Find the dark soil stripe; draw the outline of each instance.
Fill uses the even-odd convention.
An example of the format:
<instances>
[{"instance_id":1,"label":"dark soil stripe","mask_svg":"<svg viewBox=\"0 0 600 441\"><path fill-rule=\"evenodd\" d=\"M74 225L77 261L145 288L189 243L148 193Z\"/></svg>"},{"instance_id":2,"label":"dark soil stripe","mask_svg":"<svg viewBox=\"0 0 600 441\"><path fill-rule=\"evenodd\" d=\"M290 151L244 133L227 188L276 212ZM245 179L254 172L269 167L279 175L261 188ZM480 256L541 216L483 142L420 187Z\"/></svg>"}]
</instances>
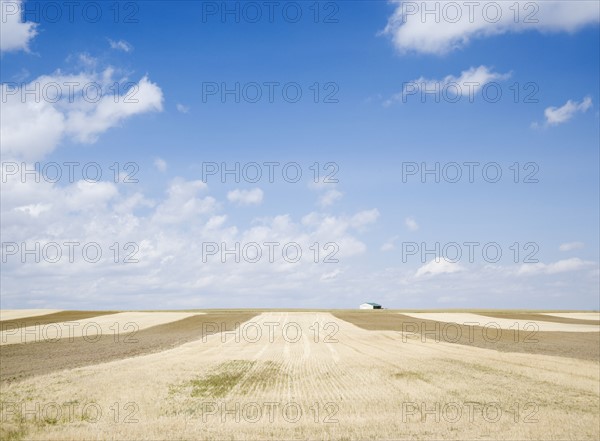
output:
<instances>
[{"instance_id":1,"label":"dark soil stripe","mask_svg":"<svg viewBox=\"0 0 600 441\"><path fill-rule=\"evenodd\" d=\"M498 335L496 329L479 327L473 327L430 320L419 319L389 311L363 311L359 312L331 311L334 316L367 330L385 330L402 331L417 338L425 338L432 341L437 338L444 342L466 345L506 352L531 353L574 358L587 360L600 361L600 332L535 332L527 330L502 330ZM500 338L496 341L491 341L496 339L497 334Z\"/></svg>"},{"instance_id":2,"label":"dark soil stripe","mask_svg":"<svg viewBox=\"0 0 600 441\"><path fill-rule=\"evenodd\" d=\"M63 311L55 313L37 316L25 317L17 319L0 321L0 330L4 331L5 330L36 326L69 321L76 321L111 314L115 314L121 311Z\"/></svg>"},{"instance_id":3,"label":"dark soil stripe","mask_svg":"<svg viewBox=\"0 0 600 441\"><path fill-rule=\"evenodd\" d=\"M579 324L600 325L600 320L594 320L578 319L561 317L530 313L478 313L481 315L496 318L511 319L531 321L542 321L558 323L573 324Z\"/></svg>"},{"instance_id":4,"label":"dark soil stripe","mask_svg":"<svg viewBox=\"0 0 600 441\"><path fill-rule=\"evenodd\" d=\"M181 320L145 329L132 334L120 335L117 342L114 335L101 335L97 341L92 342L83 338L64 339L54 342L48 341L23 344L0 345L0 382L14 382L28 377L46 374L51 372L96 364L166 350L200 338L205 334L214 334L218 329L229 330L236 329L238 325L256 316L255 312L233 311L203 314L186 318Z\"/></svg>"}]
</instances>

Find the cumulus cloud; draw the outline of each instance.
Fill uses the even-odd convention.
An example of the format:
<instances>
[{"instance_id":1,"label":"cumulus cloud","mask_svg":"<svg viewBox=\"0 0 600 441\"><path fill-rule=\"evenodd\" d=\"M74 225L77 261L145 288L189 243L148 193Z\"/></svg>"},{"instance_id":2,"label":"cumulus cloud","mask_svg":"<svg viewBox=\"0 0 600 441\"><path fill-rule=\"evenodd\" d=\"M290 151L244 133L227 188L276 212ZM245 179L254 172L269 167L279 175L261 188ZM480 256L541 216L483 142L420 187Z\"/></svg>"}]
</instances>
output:
<instances>
[{"instance_id":1,"label":"cumulus cloud","mask_svg":"<svg viewBox=\"0 0 600 441\"><path fill-rule=\"evenodd\" d=\"M570 259L560 260L556 262L548 264L541 263L530 263L521 265L517 273L519 275L528 275L551 274L570 272L592 268L596 264L593 262L584 260L577 258L572 258Z\"/></svg>"},{"instance_id":2,"label":"cumulus cloud","mask_svg":"<svg viewBox=\"0 0 600 441\"><path fill-rule=\"evenodd\" d=\"M193 221L200 218L204 215L215 212L217 208L216 200L212 196L199 197L199 193L204 192L207 188L207 184L199 180L187 181L181 178L176 178L171 181L167 190L167 198L160 203L156 208L153 219L158 223L165 224L180 224L187 221Z\"/></svg>"},{"instance_id":3,"label":"cumulus cloud","mask_svg":"<svg viewBox=\"0 0 600 441\"><path fill-rule=\"evenodd\" d=\"M115 81L113 69L109 68L100 73L86 72L74 75L64 75L59 71L52 75L42 76L25 85L1 84L2 95L5 99L1 104L1 121L2 153L4 157L31 161L40 159L51 152L66 138L81 143L94 143L102 133L113 127L117 127L125 120L135 115L162 110L163 95L160 87L144 76L126 92L116 96L108 92ZM24 94L23 90L38 90L39 94Z\"/></svg>"},{"instance_id":4,"label":"cumulus cloud","mask_svg":"<svg viewBox=\"0 0 600 441\"><path fill-rule=\"evenodd\" d=\"M115 101L112 96L105 96L95 105L69 111L67 121L67 133L71 135L79 142L92 143L96 141L98 136L109 128L116 126L123 120L137 114L162 110L163 95L161 89L145 75L134 87L132 94L125 93L122 100Z\"/></svg>"},{"instance_id":5,"label":"cumulus cloud","mask_svg":"<svg viewBox=\"0 0 600 441\"><path fill-rule=\"evenodd\" d=\"M52 206L51 204L37 203L36 204L32 204L20 206L15 207L15 211L20 211L26 213L35 218L36 218L42 213L49 210Z\"/></svg>"},{"instance_id":6,"label":"cumulus cloud","mask_svg":"<svg viewBox=\"0 0 600 441\"><path fill-rule=\"evenodd\" d=\"M351 227L360 229L366 226L375 222L379 217L380 213L378 209L372 209L370 210L365 210L355 214L350 220Z\"/></svg>"},{"instance_id":7,"label":"cumulus cloud","mask_svg":"<svg viewBox=\"0 0 600 441\"><path fill-rule=\"evenodd\" d=\"M322 274L320 278L321 281L328 281L336 279L340 275L344 272L340 269L336 269L332 271L327 273Z\"/></svg>"},{"instance_id":8,"label":"cumulus cloud","mask_svg":"<svg viewBox=\"0 0 600 441\"><path fill-rule=\"evenodd\" d=\"M3 305L25 305L30 301L71 307L123 305L140 306L139 299L164 307L171 305L188 306L213 299L225 299L219 294L229 292L242 298L280 298L282 292L293 293L317 288L321 282L333 287L340 283L342 269L334 264L317 264L329 259L333 262L363 254L367 246L356 237L358 228L377 218L371 210L339 216L313 212L298 220L283 214L252 220L248 225L234 224L222 210L227 206L209 194L209 186L201 181L176 178L167 184L165 195L150 199L134 186L118 185L112 182L94 182L78 181L65 185L31 178L24 182L16 175L8 175L2 191L0 208L3 221L3 242L25 243L31 248L36 240L42 245L51 242L61 244L71 241L100 244L103 253L99 262L91 263L81 260L81 245L72 264L65 257L58 263L33 262L31 256L24 265L19 255L9 255L2 272ZM266 242L277 242L273 261L269 261L269 250L263 246L261 260L255 264L245 261L251 254L242 254L241 260L229 255L224 264L220 251L203 260L205 243L222 244L229 250L251 243L262 244ZM282 246L289 243L301 244L302 260L296 264L285 260ZM61 282L45 284L43 292L38 289L40 277ZM137 262L125 265L122 261L131 254ZM118 265L114 260L115 242L120 252ZM5 258L7 249L3 246L2 253ZM294 256L294 249L287 255Z\"/></svg>"},{"instance_id":9,"label":"cumulus cloud","mask_svg":"<svg viewBox=\"0 0 600 441\"><path fill-rule=\"evenodd\" d=\"M22 0L0 0L0 4L2 21L0 28L0 52L7 52L23 50L24 51L29 51L29 42L37 35L36 24L32 22L24 22L22 12Z\"/></svg>"},{"instance_id":10,"label":"cumulus cloud","mask_svg":"<svg viewBox=\"0 0 600 441\"><path fill-rule=\"evenodd\" d=\"M137 185L119 185L112 182L57 184L32 179L22 182L19 175L8 175L0 193L3 242L28 243L31 249L34 240L42 243L76 241L82 243L96 242L102 245L102 260L93 264L82 261L80 245L73 264L65 257L55 264L20 263L21 256L9 256L0 274L3 291L1 304L6 308L33 304L74 308L106 307L139 308L142 301L157 308L232 307L250 306L353 307L364 301L365 295L375 292L381 304L399 307L431 307L440 296L464 298L467 305L489 305L499 307L534 307L542 302L550 308L592 308L597 302L597 275L591 274L598 263L575 260L535 267L541 277L515 276L520 267L516 265L469 266L468 270L443 260L415 266L395 262L372 269L364 260L368 245L360 238L359 229L377 220L377 211L373 209L341 215L312 211L298 218L283 213L242 223L226 212L227 204L211 195L211 188L204 182L177 178L169 182L163 195L148 197ZM301 244L303 255L299 263L288 263L282 257L282 246L276 248L274 263L269 263L267 247L263 247L263 257L258 263L236 262L231 255L224 264L220 251L203 262L203 244L212 243L220 247L223 241L230 251L236 244L273 242ZM111 245L119 243L119 264L115 263ZM318 264L314 262L314 243L319 243ZM123 260L132 253L137 263L124 264ZM338 259L339 263L322 263L328 257ZM123 248L131 242L138 248ZM566 270L580 268L586 272ZM46 282L40 290L40 279Z\"/></svg>"},{"instance_id":11,"label":"cumulus cloud","mask_svg":"<svg viewBox=\"0 0 600 441\"><path fill-rule=\"evenodd\" d=\"M249 220L249 225L235 223L225 212L227 200L239 204L256 204L263 201L262 189L234 190L220 200L210 194L206 182L177 177L168 182L164 194L148 196L137 185L118 185L111 181L90 182L83 180L53 183L40 176L21 179L21 175L8 173L0 191L3 245L2 252L3 261L0 276L2 287L1 306L22 307L31 304L56 307L138 307L150 304L160 307L197 307L212 302L250 300L254 306L261 306L255 299L267 296L265 302L279 301L283 293L316 292L321 283L336 287L343 271L336 266L316 264L361 255L368 247L358 237L359 230L376 221L379 214L377 210L366 210L337 216L313 211L297 220L287 213ZM95 72L98 61L85 54L71 60L83 73L67 74L59 70L24 84L2 84L1 124L2 154L4 160L20 160L28 170L34 169L32 162L50 154L64 142L93 143L105 132L135 115L162 110L163 91L145 75L130 89L115 97L112 93L117 78L113 68ZM230 249L239 244L273 242L280 244L272 262L266 247L263 258L259 263L238 262L230 257L224 264L220 254L208 262L203 260L205 244L210 242ZM11 254L8 244L27 244L28 249L50 243L79 243L74 262L64 257L56 264L30 258L23 264L20 253ZM298 265L287 262L281 246L288 243L300 244L304 256ZM102 251L98 261L91 263L82 258L81 244L98 243ZM37 89L53 94L52 84L63 86L56 100L21 94L23 89ZM85 85L97 83L111 95L95 97L94 90L88 90L87 100L83 98ZM168 164L161 158L155 158L154 167L163 172ZM320 195L332 202L340 197L337 193ZM123 262L130 257L136 259L127 265ZM67 83L76 83L76 87L64 88ZM125 50L117 41L114 49Z\"/></svg>"},{"instance_id":12,"label":"cumulus cloud","mask_svg":"<svg viewBox=\"0 0 600 441\"><path fill-rule=\"evenodd\" d=\"M435 1L411 2L392 0L397 6L382 33L390 37L394 45L400 53L415 52L431 54L444 54L466 46L473 40L498 35L535 30L543 33L558 32L574 32L589 24L598 23L600 12L600 3L593 1L554 1L534 2L522 1L518 2L519 16L515 15L514 2L485 2L470 6L461 2ZM437 11L430 14L426 11Z\"/></svg>"},{"instance_id":13,"label":"cumulus cloud","mask_svg":"<svg viewBox=\"0 0 600 441\"><path fill-rule=\"evenodd\" d=\"M580 249L584 248L584 243L580 242L567 242L569 243L564 243L559 246L559 250L564 252L569 251Z\"/></svg>"},{"instance_id":14,"label":"cumulus cloud","mask_svg":"<svg viewBox=\"0 0 600 441\"><path fill-rule=\"evenodd\" d=\"M322 208L328 207L332 205L343 197L344 193L337 189L337 181L331 183L327 178L323 177L316 182L312 180L308 183L308 187L314 191L318 192L319 196L317 202L318 205Z\"/></svg>"},{"instance_id":15,"label":"cumulus cloud","mask_svg":"<svg viewBox=\"0 0 600 441\"><path fill-rule=\"evenodd\" d=\"M227 192L227 199L231 202L240 205L259 205L262 203L264 194L260 188L256 188L249 190L245 190L237 189Z\"/></svg>"},{"instance_id":16,"label":"cumulus cloud","mask_svg":"<svg viewBox=\"0 0 600 441\"><path fill-rule=\"evenodd\" d=\"M318 202L321 207L327 207L333 204L343 196L343 193L335 189L330 189L321 195Z\"/></svg>"},{"instance_id":17,"label":"cumulus cloud","mask_svg":"<svg viewBox=\"0 0 600 441\"><path fill-rule=\"evenodd\" d=\"M181 113L185 114L189 113L190 107L179 103L176 106L177 111Z\"/></svg>"},{"instance_id":18,"label":"cumulus cloud","mask_svg":"<svg viewBox=\"0 0 600 441\"><path fill-rule=\"evenodd\" d=\"M89 182L85 180L81 180L70 186L63 192L63 196L64 207L70 212L78 212L84 210L96 210L105 208L109 203L118 193L116 185L112 182Z\"/></svg>"},{"instance_id":19,"label":"cumulus cloud","mask_svg":"<svg viewBox=\"0 0 600 441\"><path fill-rule=\"evenodd\" d=\"M554 126L565 123L573 118L578 113L586 113L592 106L592 100L590 96L586 97L580 102L569 100L561 107L549 107L544 110L545 120L545 126Z\"/></svg>"},{"instance_id":20,"label":"cumulus cloud","mask_svg":"<svg viewBox=\"0 0 600 441\"><path fill-rule=\"evenodd\" d=\"M457 99L461 97L468 97L470 101L474 101L474 95L485 85L495 81L502 81L508 79L512 73L502 73L493 72L490 67L482 65L478 67L472 67L467 70L461 72L460 76L449 75L441 79L427 79L423 77L404 83L402 92L396 94L384 102L385 107L397 102L406 102L409 96L432 91L438 91L439 95L447 96L449 100Z\"/></svg>"},{"instance_id":21,"label":"cumulus cloud","mask_svg":"<svg viewBox=\"0 0 600 441\"><path fill-rule=\"evenodd\" d=\"M395 243L400 237L398 236L394 236L390 238L381 246L380 250L384 252L391 251L395 249L396 248Z\"/></svg>"},{"instance_id":22,"label":"cumulus cloud","mask_svg":"<svg viewBox=\"0 0 600 441\"><path fill-rule=\"evenodd\" d=\"M348 233L352 230L361 232L366 230L369 225L377 221L380 212L377 209L359 211L353 215L335 216L316 212L312 212L304 216L301 221L302 225L314 229L313 240L323 242L321 243L335 242L339 247L339 255L345 257L349 257L358 255L366 251L366 245Z\"/></svg>"},{"instance_id":23,"label":"cumulus cloud","mask_svg":"<svg viewBox=\"0 0 600 441\"><path fill-rule=\"evenodd\" d=\"M417 231L419 228L419 226L416 220L412 217L407 217L405 220L405 225L409 231Z\"/></svg>"},{"instance_id":24,"label":"cumulus cloud","mask_svg":"<svg viewBox=\"0 0 600 441\"><path fill-rule=\"evenodd\" d=\"M98 63L98 59L92 56L88 53L81 53L77 55L76 61L78 65L83 67L84 68L88 69L92 69L96 67ZM71 57L68 58L71 59Z\"/></svg>"},{"instance_id":25,"label":"cumulus cloud","mask_svg":"<svg viewBox=\"0 0 600 441\"><path fill-rule=\"evenodd\" d=\"M111 48L115 50L117 50L125 52L131 52L133 50L133 46L125 40L121 40L115 41L111 39L108 39Z\"/></svg>"},{"instance_id":26,"label":"cumulus cloud","mask_svg":"<svg viewBox=\"0 0 600 441\"><path fill-rule=\"evenodd\" d=\"M154 165L158 171L163 172L165 172L166 171L168 166L167 162L163 159L159 157L156 157L154 161Z\"/></svg>"},{"instance_id":27,"label":"cumulus cloud","mask_svg":"<svg viewBox=\"0 0 600 441\"><path fill-rule=\"evenodd\" d=\"M442 258L438 258L430 261L419 267L415 274L415 277L434 276L444 274L451 274L459 272L464 271L464 269L460 264L453 262L448 261Z\"/></svg>"}]
</instances>

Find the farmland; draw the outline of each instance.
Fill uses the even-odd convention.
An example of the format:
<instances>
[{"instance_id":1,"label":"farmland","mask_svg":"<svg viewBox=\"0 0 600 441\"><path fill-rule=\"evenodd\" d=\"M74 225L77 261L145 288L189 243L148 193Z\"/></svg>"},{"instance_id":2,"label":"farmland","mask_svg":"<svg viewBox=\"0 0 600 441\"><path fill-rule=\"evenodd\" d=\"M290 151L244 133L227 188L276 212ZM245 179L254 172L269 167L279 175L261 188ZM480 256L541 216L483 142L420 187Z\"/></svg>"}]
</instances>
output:
<instances>
[{"instance_id":1,"label":"farmland","mask_svg":"<svg viewBox=\"0 0 600 441\"><path fill-rule=\"evenodd\" d=\"M100 324L113 314L119 316L119 335L112 332L94 338L84 335L43 340L42 329L28 342L15 341L21 329L62 323L93 320L94 312L55 311L28 317L2 313L2 337L8 341L0 346L1 375L2 439L66 440L79 439L424 439L599 439L600 416L598 314L544 315L538 312L470 311L479 318L479 326L466 325L456 313L426 313L399 311L327 311L212 310L171 313L169 322L161 312L125 312L95 313ZM137 322L149 324L133 334L123 325ZM503 320L512 320L520 326L506 327ZM531 325L524 330L520 322Z\"/></svg>"}]
</instances>

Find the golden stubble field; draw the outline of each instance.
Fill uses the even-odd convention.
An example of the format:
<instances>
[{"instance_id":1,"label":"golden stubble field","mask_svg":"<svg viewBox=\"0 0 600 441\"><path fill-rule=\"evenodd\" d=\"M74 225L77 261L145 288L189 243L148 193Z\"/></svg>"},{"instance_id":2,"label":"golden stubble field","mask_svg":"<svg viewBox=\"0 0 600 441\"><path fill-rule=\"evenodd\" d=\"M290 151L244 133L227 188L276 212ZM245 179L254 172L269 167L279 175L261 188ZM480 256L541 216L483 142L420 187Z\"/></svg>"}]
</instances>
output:
<instances>
[{"instance_id":1,"label":"golden stubble field","mask_svg":"<svg viewBox=\"0 0 600 441\"><path fill-rule=\"evenodd\" d=\"M472 336L456 340L457 327L431 327L432 317L421 319L391 311L321 312L209 312L172 322L141 330L134 336L141 349L136 353L122 352L103 360L102 352L126 343L112 336L94 350L94 342L78 337L71 341L15 343L0 346L2 366L10 366L12 374L1 377L2 439L52 440L229 439L436 439L600 440L600 366L594 346L598 344L597 319L592 316L547 318L547 322L563 323L551 332L520 332L492 329L471 327ZM53 369L30 369L15 362L44 364L44 358ZM69 343L80 367L68 367ZM53 344L61 347L61 364L53 362ZM568 347L573 341L580 341L578 349L571 354ZM537 314L529 315L521 318L533 324ZM87 350L84 361L76 355ZM493 323L493 315L481 316ZM587 323L590 332L579 329ZM187 326L185 334L175 329ZM10 327L12 343L16 331Z\"/></svg>"}]
</instances>

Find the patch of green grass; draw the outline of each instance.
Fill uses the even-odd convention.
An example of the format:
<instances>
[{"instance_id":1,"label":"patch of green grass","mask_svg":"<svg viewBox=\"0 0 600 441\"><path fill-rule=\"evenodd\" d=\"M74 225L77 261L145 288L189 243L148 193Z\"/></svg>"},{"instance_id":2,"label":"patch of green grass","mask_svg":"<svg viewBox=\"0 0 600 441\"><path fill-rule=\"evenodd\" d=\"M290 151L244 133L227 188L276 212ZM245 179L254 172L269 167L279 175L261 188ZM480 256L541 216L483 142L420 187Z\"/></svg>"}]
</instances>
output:
<instances>
[{"instance_id":1,"label":"patch of green grass","mask_svg":"<svg viewBox=\"0 0 600 441\"><path fill-rule=\"evenodd\" d=\"M281 370L280 366L272 361L268 361L260 363L255 361L243 360L235 360L219 364L211 373L202 377L193 379L178 385L174 385L170 386L170 395L176 395L183 392L194 398L199 397L203 397L220 398L225 396L234 388L239 385L241 394L247 394L259 390L263 390L275 385L280 374Z\"/></svg>"},{"instance_id":2,"label":"patch of green grass","mask_svg":"<svg viewBox=\"0 0 600 441\"><path fill-rule=\"evenodd\" d=\"M181 383L169 385L168 405L161 413L166 416L170 416L182 414L187 415L198 415L202 413L202 404L205 399L216 399L223 398L235 388L237 393L244 395L250 395L258 391L267 389L276 385L277 381L281 379L281 369L280 365L271 361L261 362L246 360L233 360L218 365L207 374Z\"/></svg>"},{"instance_id":3,"label":"patch of green grass","mask_svg":"<svg viewBox=\"0 0 600 441\"><path fill-rule=\"evenodd\" d=\"M214 374L210 374L202 378L191 380L185 386L191 386L191 397L204 397L208 396L216 398L223 397L236 386L247 372L254 366L256 362L244 360L233 360L219 365Z\"/></svg>"},{"instance_id":4,"label":"patch of green grass","mask_svg":"<svg viewBox=\"0 0 600 441\"><path fill-rule=\"evenodd\" d=\"M260 390L264 390L275 385L281 373L281 367L277 364L271 361L267 361L262 363L245 378L241 386L241 391L243 394L247 394L253 391Z\"/></svg>"}]
</instances>

